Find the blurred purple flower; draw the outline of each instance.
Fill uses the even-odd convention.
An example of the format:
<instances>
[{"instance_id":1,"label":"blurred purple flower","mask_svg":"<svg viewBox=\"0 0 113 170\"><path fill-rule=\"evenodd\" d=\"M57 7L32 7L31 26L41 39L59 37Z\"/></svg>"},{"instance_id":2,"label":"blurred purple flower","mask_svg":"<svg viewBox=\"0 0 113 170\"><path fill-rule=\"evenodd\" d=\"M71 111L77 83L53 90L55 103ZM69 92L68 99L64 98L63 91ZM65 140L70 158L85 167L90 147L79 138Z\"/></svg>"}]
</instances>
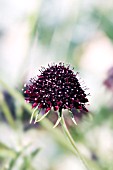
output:
<instances>
[{"instance_id":1,"label":"blurred purple flower","mask_svg":"<svg viewBox=\"0 0 113 170\"><path fill-rule=\"evenodd\" d=\"M113 91L113 67L112 67L108 70L107 75L107 77L104 82L104 84L107 88L108 89L112 91Z\"/></svg>"}]
</instances>

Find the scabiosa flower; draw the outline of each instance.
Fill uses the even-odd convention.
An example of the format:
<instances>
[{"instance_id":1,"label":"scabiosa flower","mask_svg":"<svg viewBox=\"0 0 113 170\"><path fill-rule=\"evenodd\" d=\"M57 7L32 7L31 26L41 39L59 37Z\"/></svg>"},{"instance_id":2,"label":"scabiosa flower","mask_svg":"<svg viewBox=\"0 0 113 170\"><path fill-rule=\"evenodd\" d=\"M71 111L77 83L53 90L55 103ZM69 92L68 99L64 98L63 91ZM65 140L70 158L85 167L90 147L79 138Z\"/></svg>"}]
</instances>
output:
<instances>
[{"instance_id":1,"label":"scabiosa flower","mask_svg":"<svg viewBox=\"0 0 113 170\"><path fill-rule=\"evenodd\" d=\"M31 79L29 83L24 85L25 88L23 89L26 101L32 104L32 108L35 108L39 110L43 110L44 114L44 118L52 108L57 113L59 118L58 121L55 126L60 122L62 114L62 110L67 108L70 112L73 121L76 123L74 119L74 112L72 112L73 108L79 111L84 110L82 111L88 112L85 105L88 101L87 96L85 92L82 88L77 77L77 74L74 73L73 69L70 69L70 66L65 66L64 63L49 65L48 66L47 68L42 67L40 71L40 75L37 75L37 77ZM32 120L33 116L31 119Z\"/></svg>"}]
</instances>

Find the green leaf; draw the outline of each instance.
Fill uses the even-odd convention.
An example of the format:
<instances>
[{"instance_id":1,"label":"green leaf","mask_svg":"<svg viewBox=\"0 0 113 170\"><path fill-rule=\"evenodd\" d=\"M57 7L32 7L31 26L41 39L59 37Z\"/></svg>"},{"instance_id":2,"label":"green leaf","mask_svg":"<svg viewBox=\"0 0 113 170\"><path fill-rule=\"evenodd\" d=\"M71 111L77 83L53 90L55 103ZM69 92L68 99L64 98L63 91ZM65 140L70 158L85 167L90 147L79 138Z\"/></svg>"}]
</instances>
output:
<instances>
[{"instance_id":1,"label":"green leaf","mask_svg":"<svg viewBox=\"0 0 113 170\"><path fill-rule=\"evenodd\" d=\"M33 158L40 152L41 148L38 148L31 153L31 157Z\"/></svg>"},{"instance_id":2,"label":"green leaf","mask_svg":"<svg viewBox=\"0 0 113 170\"><path fill-rule=\"evenodd\" d=\"M4 144L5 143L0 142L0 156L5 156L3 155L9 154L13 156L14 156L16 152L11 148Z\"/></svg>"}]
</instances>

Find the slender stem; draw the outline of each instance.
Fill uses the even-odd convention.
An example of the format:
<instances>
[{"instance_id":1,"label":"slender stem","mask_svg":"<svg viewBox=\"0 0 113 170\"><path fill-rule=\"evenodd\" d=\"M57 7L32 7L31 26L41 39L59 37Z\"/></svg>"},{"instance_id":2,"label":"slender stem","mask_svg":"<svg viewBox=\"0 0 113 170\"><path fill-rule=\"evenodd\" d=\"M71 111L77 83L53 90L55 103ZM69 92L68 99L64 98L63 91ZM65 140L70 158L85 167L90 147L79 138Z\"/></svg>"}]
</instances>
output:
<instances>
[{"instance_id":1,"label":"slender stem","mask_svg":"<svg viewBox=\"0 0 113 170\"><path fill-rule=\"evenodd\" d=\"M16 126L16 125L11 112L5 100L3 95L2 94L1 92L0 94L0 106L4 114L7 121L10 125L11 127L15 128Z\"/></svg>"},{"instance_id":2,"label":"slender stem","mask_svg":"<svg viewBox=\"0 0 113 170\"><path fill-rule=\"evenodd\" d=\"M64 119L63 115L62 113L62 118L61 123L64 131L68 139L72 145L75 151L75 153L74 151L75 155L78 155L80 159L83 163L85 166L87 170L90 170L87 164L86 163L86 162L81 154L78 150L75 144L74 140L71 135L67 127Z\"/></svg>"}]
</instances>

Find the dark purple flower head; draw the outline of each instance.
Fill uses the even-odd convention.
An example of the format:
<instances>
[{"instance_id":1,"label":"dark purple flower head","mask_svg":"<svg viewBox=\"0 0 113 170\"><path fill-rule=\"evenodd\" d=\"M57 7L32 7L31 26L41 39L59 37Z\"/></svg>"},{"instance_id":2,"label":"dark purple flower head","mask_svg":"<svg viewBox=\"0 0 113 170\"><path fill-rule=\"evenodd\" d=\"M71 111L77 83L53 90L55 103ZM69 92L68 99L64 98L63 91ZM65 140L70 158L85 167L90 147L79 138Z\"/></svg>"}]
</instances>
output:
<instances>
[{"instance_id":1,"label":"dark purple flower head","mask_svg":"<svg viewBox=\"0 0 113 170\"><path fill-rule=\"evenodd\" d=\"M59 113L62 113L62 109L67 109L71 111L74 108L80 111L82 110L86 112L88 112L88 111L85 106L85 105L88 101L87 96L81 86L78 79L77 78L77 74L75 74L73 70L70 69L70 66L66 66L62 63L58 63L60 64L48 65L48 67L47 68L43 68L40 70L41 74L36 77L31 79L29 84L25 85L24 93L25 95L25 100L30 103L31 103L33 108L38 107L39 109L43 109L45 113L52 109L53 107L54 111L59 111Z\"/></svg>"}]
</instances>

